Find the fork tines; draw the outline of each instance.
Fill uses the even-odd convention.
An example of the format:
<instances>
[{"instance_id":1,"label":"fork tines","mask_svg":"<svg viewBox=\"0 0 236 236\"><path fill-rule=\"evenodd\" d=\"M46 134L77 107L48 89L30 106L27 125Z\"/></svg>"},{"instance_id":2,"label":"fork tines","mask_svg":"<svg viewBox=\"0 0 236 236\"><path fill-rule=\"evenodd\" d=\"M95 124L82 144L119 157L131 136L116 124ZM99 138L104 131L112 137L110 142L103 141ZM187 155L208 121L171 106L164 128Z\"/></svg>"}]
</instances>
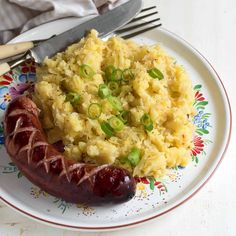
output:
<instances>
[{"instance_id":1,"label":"fork tines","mask_svg":"<svg viewBox=\"0 0 236 236\"><path fill-rule=\"evenodd\" d=\"M142 9L138 16L133 19L127 24L122 28L116 31L115 33L120 35L122 38L127 39L135 36L145 32L161 26L162 25L161 23L157 24L160 20L160 18L155 16L158 14L158 11L156 11L156 6L152 6L147 8ZM128 34L123 34L126 32Z\"/></svg>"}]
</instances>

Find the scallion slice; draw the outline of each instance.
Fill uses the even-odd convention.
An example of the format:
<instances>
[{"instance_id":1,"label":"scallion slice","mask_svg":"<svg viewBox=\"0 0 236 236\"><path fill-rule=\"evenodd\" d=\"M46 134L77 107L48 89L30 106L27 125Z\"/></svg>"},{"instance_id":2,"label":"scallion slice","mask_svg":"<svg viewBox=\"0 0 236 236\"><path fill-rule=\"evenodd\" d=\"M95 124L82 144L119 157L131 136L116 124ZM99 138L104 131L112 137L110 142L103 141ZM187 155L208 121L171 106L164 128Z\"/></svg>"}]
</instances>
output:
<instances>
[{"instance_id":1,"label":"scallion slice","mask_svg":"<svg viewBox=\"0 0 236 236\"><path fill-rule=\"evenodd\" d=\"M133 74L131 69L125 69L123 72L123 76L122 77L123 81L128 82L134 79L134 74Z\"/></svg>"},{"instance_id":2,"label":"scallion slice","mask_svg":"<svg viewBox=\"0 0 236 236\"><path fill-rule=\"evenodd\" d=\"M119 110L117 111L122 111L123 109L121 101L116 97L112 96L108 96L107 98L110 103L114 109Z\"/></svg>"},{"instance_id":3,"label":"scallion slice","mask_svg":"<svg viewBox=\"0 0 236 236\"><path fill-rule=\"evenodd\" d=\"M117 82L122 80L123 76L123 71L120 69L115 69L112 73L108 80L111 81L117 81Z\"/></svg>"},{"instance_id":4,"label":"scallion slice","mask_svg":"<svg viewBox=\"0 0 236 236\"><path fill-rule=\"evenodd\" d=\"M120 85L116 82L114 81L110 81L108 84L108 88L110 89L111 93L111 95L116 96L118 96L120 94L121 90Z\"/></svg>"},{"instance_id":5,"label":"scallion slice","mask_svg":"<svg viewBox=\"0 0 236 236\"><path fill-rule=\"evenodd\" d=\"M158 69L154 67L154 68L147 70L148 73L152 78L161 80L164 79L164 76L162 72Z\"/></svg>"},{"instance_id":6,"label":"scallion slice","mask_svg":"<svg viewBox=\"0 0 236 236\"><path fill-rule=\"evenodd\" d=\"M100 125L100 126L103 131L108 137L112 137L114 134L114 130L113 129L108 122L103 121Z\"/></svg>"},{"instance_id":7,"label":"scallion slice","mask_svg":"<svg viewBox=\"0 0 236 236\"><path fill-rule=\"evenodd\" d=\"M79 66L79 75L83 78L87 79L91 79L95 73L91 67L85 64L83 64Z\"/></svg>"},{"instance_id":8,"label":"scallion slice","mask_svg":"<svg viewBox=\"0 0 236 236\"><path fill-rule=\"evenodd\" d=\"M107 81L109 81L113 72L114 72L116 68L112 65L110 65L106 67L105 70L105 77Z\"/></svg>"},{"instance_id":9,"label":"scallion slice","mask_svg":"<svg viewBox=\"0 0 236 236\"><path fill-rule=\"evenodd\" d=\"M121 131L124 127L124 123L117 117L114 116L109 119L108 120L109 125L116 131Z\"/></svg>"},{"instance_id":10,"label":"scallion slice","mask_svg":"<svg viewBox=\"0 0 236 236\"><path fill-rule=\"evenodd\" d=\"M100 84L99 87L98 94L100 98L104 98L108 97L111 93L107 85L105 84Z\"/></svg>"},{"instance_id":11,"label":"scallion slice","mask_svg":"<svg viewBox=\"0 0 236 236\"><path fill-rule=\"evenodd\" d=\"M119 119L125 124L127 124L129 122L130 118L130 112L125 110L123 110L123 112L122 110L118 116Z\"/></svg>"},{"instance_id":12,"label":"scallion slice","mask_svg":"<svg viewBox=\"0 0 236 236\"><path fill-rule=\"evenodd\" d=\"M147 131L149 131L153 130L153 121L151 119L150 115L146 113L144 113L144 114L141 118L140 120L142 124Z\"/></svg>"},{"instance_id":13,"label":"scallion slice","mask_svg":"<svg viewBox=\"0 0 236 236\"><path fill-rule=\"evenodd\" d=\"M64 101L69 102L73 105L75 105L79 103L81 98L81 96L80 95L76 93L71 92L67 94L66 95L66 100Z\"/></svg>"},{"instance_id":14,"label":"scallion slice","mask_svg":"<svg viewBox=\"0 0 236 236\"><path fill-rule=\"evenodd\" d=\"M91 119L96 119L100 117L102 110L102 108L100 104L96 103L91 103L88 108L88 117Z\"/></svg>"},{"instance_id":15,"label":"scallion slice","mask_svg":"<svg viewBox=\"0 0 236 236\"><path fill-rule=\"evenodd\" d=\"M136 148L132 148L130 153L128 154L127 158L132 166L134 167L137 166L138 162L139 164L140 158L140 151L139 149L135 147Z\"/></svg>"}]
</instances>

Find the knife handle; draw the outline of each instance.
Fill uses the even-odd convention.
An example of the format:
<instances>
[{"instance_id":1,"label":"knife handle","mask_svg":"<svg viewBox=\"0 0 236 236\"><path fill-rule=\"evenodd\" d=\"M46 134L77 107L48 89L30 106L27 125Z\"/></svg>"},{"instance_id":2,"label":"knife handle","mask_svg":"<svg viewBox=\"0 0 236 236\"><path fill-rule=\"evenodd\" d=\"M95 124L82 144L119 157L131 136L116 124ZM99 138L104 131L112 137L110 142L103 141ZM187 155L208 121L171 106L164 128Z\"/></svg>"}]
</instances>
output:
<instances>
[{"instance_id":1,"label":"knife handle","mask_svg":"<svg viewBox=\"0 0 236 236\"><path fill-rule=\"evenodd\" d=\"M7 63L2 63L4 64L0 64L0 76L1 76L10 71L11 69L10 65Z\"/></svg>"},{"instance_id":2,"label":"knife handle","mask_svg":"<svg viewBox=\"0 0 236 236\"><path fill-rule=\"evenodd\" d=\"M29 41L28 42L12 43L14 44L1 45L0 48L0 59L4 59L10 57L23 53L30 49L34 47L34 43Z\"/></svg>"}]
</instances>

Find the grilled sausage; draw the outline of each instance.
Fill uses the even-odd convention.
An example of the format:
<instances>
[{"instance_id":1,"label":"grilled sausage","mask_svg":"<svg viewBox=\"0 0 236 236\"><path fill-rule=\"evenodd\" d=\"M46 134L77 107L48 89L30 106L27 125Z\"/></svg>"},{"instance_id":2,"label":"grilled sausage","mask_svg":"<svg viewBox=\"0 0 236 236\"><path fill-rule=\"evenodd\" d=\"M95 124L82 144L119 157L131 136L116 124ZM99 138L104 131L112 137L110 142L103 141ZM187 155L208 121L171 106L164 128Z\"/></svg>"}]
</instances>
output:
<instances>
[{"instance_id":1,"label":"grilled sausage","mask_svg":"<svg viewBox=\"0 0 236 236\"><path fill-rule=\"evenodd\" d=\"M10 103L6 111L4 122L4 127L5 143L6 149L12 160L23 174L32 182L43 190L50 194L72 203L87 203L93 205L98 205L106 203L117 203L130 200L135 194L136 185L134 179L127 170L110 165L103 165L99 166L94 164L78 163L68 160L52 145L48 143L39 119L39 110L34 102L29 98L25 96L20 96Z\"/></svg>"}]
</instances>

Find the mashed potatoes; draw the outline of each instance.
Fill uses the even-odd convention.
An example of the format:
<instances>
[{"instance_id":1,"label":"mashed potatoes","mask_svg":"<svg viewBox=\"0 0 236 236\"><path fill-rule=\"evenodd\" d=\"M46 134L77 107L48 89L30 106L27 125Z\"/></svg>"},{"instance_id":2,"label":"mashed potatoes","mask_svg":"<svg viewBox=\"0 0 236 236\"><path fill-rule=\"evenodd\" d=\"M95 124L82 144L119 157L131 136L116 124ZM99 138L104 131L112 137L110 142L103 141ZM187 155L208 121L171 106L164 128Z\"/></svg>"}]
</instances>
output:
<instances>
[{"instance_id":1,"label":"mashed potatoes","mask_svg":"<svg viewBox=\"0 0 236 236\"><path fill-rule=\"evenodd\" d=\"M71 45L65 52L59 53L52 59L45 59L43 67L38 68L34 99L41 110L41 120L48 137L49 142L54 143L62 139L65 146L65 154L68 158L90 163L105 164L113 164L127 168L136 176L150 176L159 177L165 174L166 169L177 166L186 166L190 160L194 127L191 121L195 112L193 106L194 96L191 82L182 66L176 64L173 58L166 54L160 46L141 46L129 40L114 37L105 42L97 37L97 32L93 30L88 36L77 44ZM106 92L112 93L112 89L107 89L109 79L107 75L109 66L118 71L116 77L112 77L113 84L119 84L114 90L115 94L106 96ZM111 117L119 117L124 110L128 118L117 125L123 126L116 130L110 124ZM94 113L98 116L90 118L89 112L91 104L96 104L98 112ZM117 80L124 70L130 74L127 80ZM136 150L136 159L134 164L129 158L132 150ZM142 121L144 114L148 117L148 124ZM99 96L101 84L106 85ZM109 125L104 130L103 124ZM113 98L112 102L109 97ZM157 74L157 78L153 78Z\"/></svg>"}]
</instances>

